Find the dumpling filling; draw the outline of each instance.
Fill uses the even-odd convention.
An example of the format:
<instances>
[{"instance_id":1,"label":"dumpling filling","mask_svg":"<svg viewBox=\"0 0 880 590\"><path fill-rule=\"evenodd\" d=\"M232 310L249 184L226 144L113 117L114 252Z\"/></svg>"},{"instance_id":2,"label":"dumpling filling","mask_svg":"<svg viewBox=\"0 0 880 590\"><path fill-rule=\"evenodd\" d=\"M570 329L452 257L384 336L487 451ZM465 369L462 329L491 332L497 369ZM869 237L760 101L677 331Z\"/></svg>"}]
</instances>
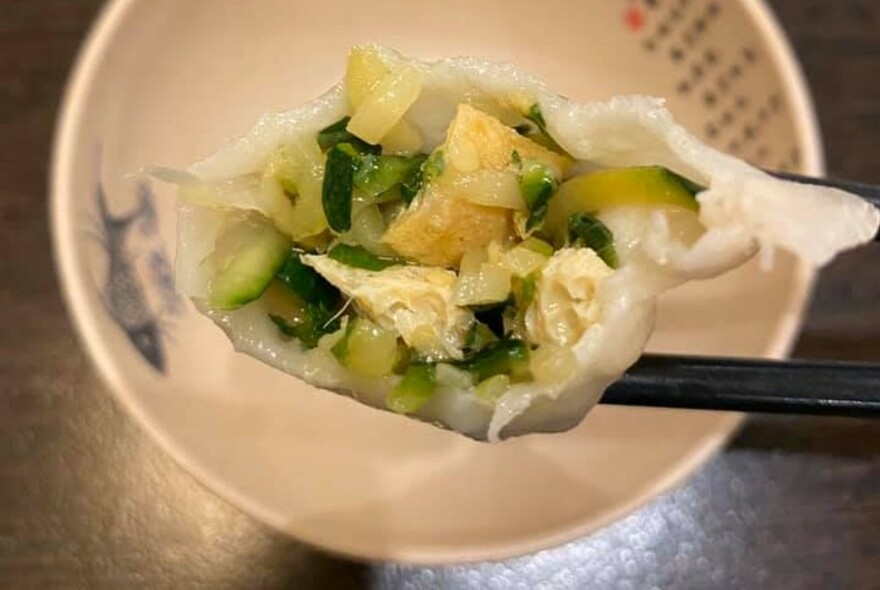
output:
<instances>
[{"instance_id":1,"label":"dumpling filling","mask_svg":"<svg viewBox=\"0 0 880 590\"><path fill-rule=\"evenodd\" d=\"M192 177L180 187L178 287L227 332L238 349L319 386L346 393L365 403L432 422L480 439L570 428L597 402L604 388L638 358L650 333L656 295L690 278L713 276L743 262L759 248L784 247L819 265L839 251L871 238L877 227L877 211L843 192L784 183L702 145L675 124L657 102L638 97L582 106L549 93L538 83L510 68L466 59L423 63L371 45L352 49L343 85L295 112L265 117L245 139L192 169ZM820 228L820 245L808 232Z\"/></svg>"}]
</instances>

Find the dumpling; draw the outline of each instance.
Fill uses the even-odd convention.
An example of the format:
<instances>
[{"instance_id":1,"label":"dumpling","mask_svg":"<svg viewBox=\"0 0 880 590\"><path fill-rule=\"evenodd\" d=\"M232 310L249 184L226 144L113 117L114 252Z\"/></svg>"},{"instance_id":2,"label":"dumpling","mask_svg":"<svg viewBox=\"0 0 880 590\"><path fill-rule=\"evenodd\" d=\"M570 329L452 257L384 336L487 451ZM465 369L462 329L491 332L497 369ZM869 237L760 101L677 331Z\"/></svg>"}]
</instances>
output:
<instances>
[{"instance_id":1,"label":"dumpling","mask_svg":"<svg viewBox=\"0 0 880 590\"><path fill-rule=\"evenodd\" d=\"M660 99L625 95L606 102L580 104L555 94L513 66L466 58L424 62L373 45L352 48L344 81L319 98L290 112L263 116L248 135L191 168L180 182L177 287L227 333L236 349L313 384L369 404L489 441L531 432L565 430L578 423L611 384L640 356L652 329L656 296L685 281L717 275L745 262L759 250L785 249L816 265L875 237L880 219L877 209L842 191L785 182L704 145L673 121Z\"/></svg>"}]
</instances>

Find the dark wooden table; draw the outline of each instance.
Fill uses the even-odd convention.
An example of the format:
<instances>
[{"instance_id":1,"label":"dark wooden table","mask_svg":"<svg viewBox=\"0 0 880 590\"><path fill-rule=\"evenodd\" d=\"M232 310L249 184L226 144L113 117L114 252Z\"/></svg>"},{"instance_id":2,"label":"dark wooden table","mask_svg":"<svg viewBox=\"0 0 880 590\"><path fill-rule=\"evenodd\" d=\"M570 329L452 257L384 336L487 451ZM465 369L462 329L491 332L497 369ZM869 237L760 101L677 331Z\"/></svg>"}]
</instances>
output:
<instances>
[{"instance_id":1,"label":"dark wooden table","mask_svg":"<svg viewBox=\"0 0 880 590\"><path fill-rule=\"evenodd\" d=\"M76 50L99 4L99 0L0 0L0 245L0 326L0 376L0 586L7 588L200 588L210 589L351 588L663 588L880 589L880 426L874 421L753 416L729 448L698 472L685 486L593 536L552 551L499 564L446 568L420 568L352 563L328 556L272 532L215 497L183 472L132 423L101 385L77 344L60 299L51 260L46 213L46 181L50 142L59 96ZM793 39L811 83L826 140L830 173L880 184L880 0L774 0L773 5ZM800 356L880 360L880 248L875 245L847 255L825 270L796 352Z\"/></svg>"}]
</instances>

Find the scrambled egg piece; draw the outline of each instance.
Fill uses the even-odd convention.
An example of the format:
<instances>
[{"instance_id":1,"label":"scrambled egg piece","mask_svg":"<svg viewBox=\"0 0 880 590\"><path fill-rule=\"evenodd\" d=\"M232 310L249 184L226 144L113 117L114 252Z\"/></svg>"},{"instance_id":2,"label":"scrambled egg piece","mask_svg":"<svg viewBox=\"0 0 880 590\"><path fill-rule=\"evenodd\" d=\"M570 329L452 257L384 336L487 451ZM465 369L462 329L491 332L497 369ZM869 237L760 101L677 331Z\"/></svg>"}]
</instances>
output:
<instances>
[{"instance_id":1,"label":"scrambled egg piece","mask_svg":"<svg viewBox=\"0 0 880 590\"><path fill-rule=\"evenodd\" d=\"M455 306L451 301L456 274L447 269L416 266L397 266L378 271L359 269L338 262L324 255L305 255L302 260L354 301L359 310L371 320L384 329L398 333L409 346L432 360L463 358L463 348L474 319L472 311Z\"/></svg>"},{"instance_id":2,"label":"scrambled egg piece","mask_svg":"<svg viewBox=\"0 0 880 590\"><path fill-rule=\"evenodd\" d=\"M492 242L504 243L514 235L513 211L509 209L475 204L456 191L454 179L458 175L484 170L502 171L510 168L514 150L523 158L534 159L547 164L561 179L567 164L567 159L522 136L496 119L466 104L461 104L448 129L445 143L438 149L443 151L445 167L442 173L427 186L408 209L390 225L383 237L382 241L404 256L424 264L449 267L456 267L465 251L485 246Z\"/></svg>"},{"instance_id":3,"label":"scrambled egg piece","mask_svg":"<svg viewBox=\"0 0 880 590\"><path fill-rule=\"evenodd\" d=\"M614 272L593 250L586 248L565 248L556 252L545 266L537 285L535 300L526 312L525 322L529 340L535 343L550 343L560 346L570 346L576 343L587 329L599 320L601 309L596 297L598 286Z\"/></svg>"}]
</instances>

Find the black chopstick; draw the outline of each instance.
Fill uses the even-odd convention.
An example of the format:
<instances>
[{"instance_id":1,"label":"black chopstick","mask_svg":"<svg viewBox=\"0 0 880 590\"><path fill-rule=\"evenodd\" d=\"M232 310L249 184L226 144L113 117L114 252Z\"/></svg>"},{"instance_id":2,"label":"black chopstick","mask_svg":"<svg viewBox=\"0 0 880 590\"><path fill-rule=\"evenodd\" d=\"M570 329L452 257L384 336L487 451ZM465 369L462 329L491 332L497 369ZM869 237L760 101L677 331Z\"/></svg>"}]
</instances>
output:
<instances>
[{"instance_id":1,"label":"black chopstick","mask_svg":"<svg viewBox=\"0 0 880 590\"><path fill-rule=\"evenodd\" d=\"M608 404L753 412L786 413L880 417L880 363L866 363L823 361L788 361L656 355L644 355L620 380L608 388L601 401Z\"/></svg>"},{"instance_id":2,"label":"black chopstick","mask_svg":"<svg viewBox=\"0 0 880 590\"><path fill-rule=\"evenodd\" d=\"M850 181L835 179L810 177L786 172L766 171L770 174L779 178L796 182L807 184L837 188L857 195L874 206L880 209L880 186ZM880 242L880 231L874 239Z\"/></svg>"},{"instance_id":3,"label":"black chopstick","mask_svg":"<svg viewBox=\"0 0 880 590\"><path fill-rule=\"evenodd\" d=\"M880 363L866 363L823 361L789 361L657 355L644 355L620 380L609 387L601 401L606 404L752 412L842 415L865 417L880 417ZM805 184L833 187L855 194L880 209L880 186L834 179L812 177L782 172L766 171L776 177ZM874 239L880 240L880 232Z\"/></svg>"}]
</instances>

